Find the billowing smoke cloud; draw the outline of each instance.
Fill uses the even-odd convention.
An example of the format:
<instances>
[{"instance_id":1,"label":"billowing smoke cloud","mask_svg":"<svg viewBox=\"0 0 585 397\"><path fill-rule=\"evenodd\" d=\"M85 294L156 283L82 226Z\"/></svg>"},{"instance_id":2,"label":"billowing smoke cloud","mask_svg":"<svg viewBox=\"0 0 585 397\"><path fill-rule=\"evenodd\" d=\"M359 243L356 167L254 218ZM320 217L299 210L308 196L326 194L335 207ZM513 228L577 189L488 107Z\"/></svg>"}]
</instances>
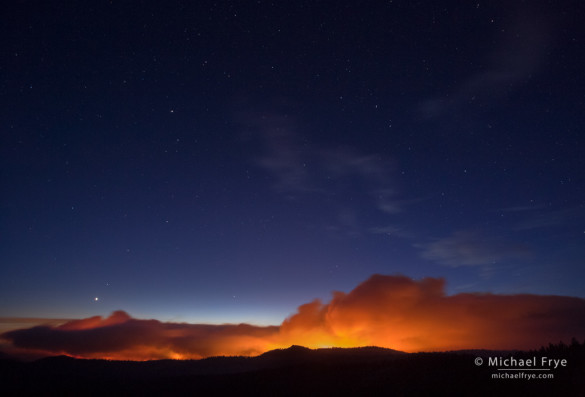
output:
<instances>
[{"instance_id":1,"label":"billowing smoke cloud","mask_svg":"<svg viewBox=\"0 0 585 397\"><path fill-rule=\"evenodd\" d=\"M495 349L526 349L535 348L552 341L569 340L574 336L581 338L585 335L585 300L571 297L528 295L463 294L449 296L445 294L445 283L443 279L427 278L417 281L401 276L389 276L375 275L348 293L335 292L331 302L323 306L317 301L300 307L298 313L285 321L280 328L280 335L298 335L311 341L322 337L325 343L344 346L355 345L375 345L407 351L430 351L480 348Z\"/></svg>"},{"instance_id":2,"label":"billowing smoke cloud","mask_svg":"<svg viewBox=\"0 0 585 397\"><path fill-rule=\"evenodd\" d=\"M278 332L278 327L261 327L244 324L234 325L216 325L173 323L165 323L155 320L146 320L134 319L122 311L116 311L110 317L103 319L98 316L86 319L72 321L56 327L41 326L4 333L2 337L12 342L15 347L34 350L39 354L51 355L62 354L86 358L101 358L131 360L139 360L173 358L178 359L199 358L222 355L257 355L269 349L267 342L271 336Z\"/></svg>"},{"instance_id":3,"label":"billowing smoke cloud","mask_svg":"<svg viewBox=\"0 0 585 397\"><path fill-rule=\"evenodd\" d=\"M197 358L219 355L255 355L274 348L285 347L295 344L313 347L338 346L342 347L374 345L412 352L482 348L491 349L529 349L560 340L569 341L572 337L583 338L585 334L585 299L571 297L527 295L461 294L449 296L445 294L444 279L426 278L418 281L402 276L374 275L348 293L335 292L330 302L325 304L317 300L299 307L298 312L286 319L280 326L261 327L244 324L236 325L212 325L165 323L154 320L135 320L120 310L107 318L96 317L68 322L60 326L43 326L6 332L1 336L17 348L34 350L48 354L65 354L80 357L123 359Z\"/></svg>"}]
</instances>

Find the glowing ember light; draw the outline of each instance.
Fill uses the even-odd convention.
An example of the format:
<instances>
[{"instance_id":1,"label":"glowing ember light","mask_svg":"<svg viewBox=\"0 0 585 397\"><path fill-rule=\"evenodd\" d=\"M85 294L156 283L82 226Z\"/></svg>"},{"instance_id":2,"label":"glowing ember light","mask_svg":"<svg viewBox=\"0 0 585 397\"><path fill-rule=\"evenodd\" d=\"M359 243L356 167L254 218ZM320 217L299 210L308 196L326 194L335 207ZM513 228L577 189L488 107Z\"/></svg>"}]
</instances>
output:
<instances>
[{"instance_id":1,"label":"glowing ember light","mask_svg":"<svg viewBox=\"0 0 585 397\"><path fill-rule=\"evenodd\" d=\"M289 317L279 326L260 327L247 324L228 324L218 325L174 323L136 319L119 310L106 318L98 316L68 322L58 326L37 327L6 332L1 336L16 348L43 351L48 355L65 354L76 357L130 360L175 359L196 359L213 356L233 355L254 356L273 349L299 345L311 348L377 346L410 352L470 349L491 349L500 350L533 349L557 340L570 341L573 336L585 334L585 299L571 297L530 295L459 294L450 296L445 294L444 280L429 278L416 281L406 277L374 275L348 293L336 292L328 304L317 300L300 306L295 314Z\"/></svg>"}]
</instances>

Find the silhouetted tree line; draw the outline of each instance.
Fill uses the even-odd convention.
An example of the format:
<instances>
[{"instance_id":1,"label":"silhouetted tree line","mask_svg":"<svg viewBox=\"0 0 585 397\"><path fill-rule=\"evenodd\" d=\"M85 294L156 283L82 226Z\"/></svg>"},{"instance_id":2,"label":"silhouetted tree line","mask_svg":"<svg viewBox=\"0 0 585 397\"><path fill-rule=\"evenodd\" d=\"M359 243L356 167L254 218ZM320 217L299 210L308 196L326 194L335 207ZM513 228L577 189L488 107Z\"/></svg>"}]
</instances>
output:
<instances>
[{"instance_id":1,"label":"silhouetted tree line","mask_svg":"<svg viewBox=\"0 0 585 397\"><path fill-rule=\"evenodd\" d=\"M543 346L538 350L538 354L543 354L551 357L556 356L569 355L577 357L581 355L585 354L585 341L581 343L574 337L573 337L570 344L566 344L562 341L556 344L550 343L547 347Z\"/></svg>"},{"instance_id":2,"label":"silhouetted tree line","mask_svg":"<svg viewBox=\"0 0 585 397\"><path fill-rule=\"evenodd\" d=\"M538 349L525 352L522 352L516 356L529 357L536 356L563 359L567 359L571 366L585 366L585 339L582 344L574 336L569 344L562 341L556 343L550 343L546 346L543 346Z\"/></svg>"}]
</instances>

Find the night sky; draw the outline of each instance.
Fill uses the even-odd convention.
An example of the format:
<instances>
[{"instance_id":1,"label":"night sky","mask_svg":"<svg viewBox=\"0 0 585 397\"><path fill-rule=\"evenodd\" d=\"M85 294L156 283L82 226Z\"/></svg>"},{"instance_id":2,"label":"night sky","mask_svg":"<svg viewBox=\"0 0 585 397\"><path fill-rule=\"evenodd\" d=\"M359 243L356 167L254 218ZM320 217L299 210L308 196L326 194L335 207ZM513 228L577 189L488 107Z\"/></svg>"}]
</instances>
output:
<instances>
[{"instance_id":1,"label":"night sky","mask_svg":"<svg viewBox=\"0 0 585 397\"><path fill-rule=\"evenodd\" d=\"M175 1L11 2L2 8L0 68L0 317L81 318L124 310L133 317L177 322L276 325L315 297L328 302L332 291L348 292L374 274L443 278L447 295L475 292L585 297L585 50L584 5L577 1L445 1L439 2L391 1L338 1Z\"/></svg>"}]
</instances>

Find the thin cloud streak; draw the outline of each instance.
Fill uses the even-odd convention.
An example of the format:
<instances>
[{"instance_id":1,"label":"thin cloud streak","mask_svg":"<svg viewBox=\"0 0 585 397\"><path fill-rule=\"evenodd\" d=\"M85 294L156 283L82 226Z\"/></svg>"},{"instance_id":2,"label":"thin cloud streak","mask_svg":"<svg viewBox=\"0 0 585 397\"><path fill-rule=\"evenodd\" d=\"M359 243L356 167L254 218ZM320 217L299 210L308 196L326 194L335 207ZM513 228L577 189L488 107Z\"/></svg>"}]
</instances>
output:
<instances>
[{"instance_id":1,"label":"thin cloud streak","mask_svg":"<svg viewBox=\"0 0 585 397\"><path fill-rule=\"evenodd\" d=\"M538 69L546 53L550 39L548 29L538 17L529 13L525 10L516 23L506 29L502 29L499 33L506 32L505 37L500 47L495 49L489 57L489 67L468 77L457 89L441 98L436 98L425 101L420 107L421 114L427 118L435 118L459 109L467 104L482 103L480 104L491 103L495 100L509 93L514 85L528 81Z\"/></svg>"},{"instance_id":2,"label":"thin cloud streak","mask_svg":"<svg viewBox=\"0 0 585 397\"><path fill-rule=\"evenodd\" d=\"M521 244L490 238L477 232L469 231L458 231L447 237L436 239L429 243L415 244L415 247L420 249L422 257L450 267L471 266L480 266L491 265L504 260L513 259L524 259L531 256L531 250L527 247Z\"/></svg>"},{"instance_id":3,"label":"thin cloud streak","mask_svg":"<svg viewBox=\"0 0 585 397\"><path fill-rule=\"evenodd\" d=\"M298 133L299 128L290 117L272 114L241 117L242 123L247 126L248 138L258 140L262 149L260 154L256 159L256 163L274 177L274 190L289 198L300 199L308 197L334 201L338 205L348 207L366 203L383 214L394 215L402 213L406 202L398 199L398 190L394 175L394 167L391 161L378 155L361 153L353 148L320 146L310 143ZM354 202L350 196L357 196Z\"/></svg>"},{"instance_id":4,"label":"thin cloud streak","mask_svg":"<svg viewBox=\"0 0 585 397\"><path fill-rule=\"evenodd\" d=\"M514 230L519 231L525 231L537 229L559 227L557 226L565 225L571 222L577 222L585 218L585 209L581 207L574 208L571 208L553 211L541 212L525 218L524 220L520 221L514 225Z\"/></svg>"},{"instance_id":5,"label":"thin cloud streak","mask_svg":"<svg viewBox=\"0 0 585 397\"><path fill-rule=\"evenodd\" d=\"M407 232L400 227L392 225L383 226L373 227L368 230L371 234L375 234L384 235L391 237L406 238L411 238L413 237L412 233Z\"/></svg>"}]
</instances>

